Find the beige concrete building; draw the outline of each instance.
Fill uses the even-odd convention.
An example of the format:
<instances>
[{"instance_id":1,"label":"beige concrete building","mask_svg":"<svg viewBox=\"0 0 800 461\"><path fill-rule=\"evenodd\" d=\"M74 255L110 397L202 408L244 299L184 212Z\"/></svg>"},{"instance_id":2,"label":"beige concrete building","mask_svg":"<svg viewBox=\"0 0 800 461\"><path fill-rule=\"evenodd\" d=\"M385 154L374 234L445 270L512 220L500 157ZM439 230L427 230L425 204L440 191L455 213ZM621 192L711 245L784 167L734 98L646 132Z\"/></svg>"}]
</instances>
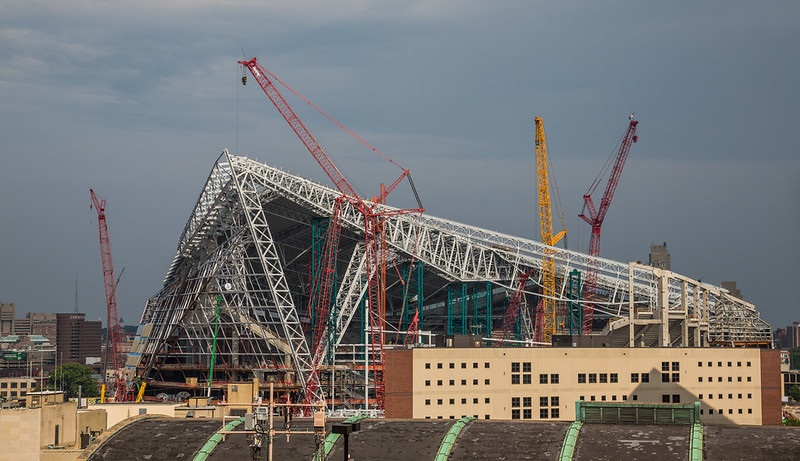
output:
<instances>
[{"instance_id":1,"label":"beige concrete building","mask_svg":"<svg viewBox=\"0 0 800 461\"><path fill-rule=\"evenodd\" d=\"M25 377L6 377L4 378L0 378L0 400L7 400L5 401L17 400L26 396L28 392L31 392L35 386L35 381L33 378Z\"/></svg>"},{"instance_id":2,"label":"beige concrete building","mask_svg":"<svg viewBox=\"0 0 800 461\"><path fill-rule=\"evenodd\" d=\"M700 402L703 423L713 424L780 425L780 351L760 349L728 348L556 348L421 348L388 350L386 356L386 418L450 419L471 416L483 419L558 421L574 421L576 400L606 402L679 403Z\"/></svg>"}]
</instances>

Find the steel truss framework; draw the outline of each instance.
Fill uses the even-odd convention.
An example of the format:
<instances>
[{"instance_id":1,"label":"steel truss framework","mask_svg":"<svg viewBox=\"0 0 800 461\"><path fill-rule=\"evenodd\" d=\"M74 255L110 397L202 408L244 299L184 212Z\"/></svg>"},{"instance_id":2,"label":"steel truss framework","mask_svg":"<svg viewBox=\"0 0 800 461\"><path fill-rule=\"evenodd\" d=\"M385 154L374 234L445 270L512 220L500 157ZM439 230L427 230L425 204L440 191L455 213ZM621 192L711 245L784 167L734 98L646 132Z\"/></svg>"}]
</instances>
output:
<instances>
[{"instance_id":1,"label":"steel truss framework","mask_svg":"<svg viewBox=\"0 0 800 461\"><path fill-rule=\"evenodd\" d=\"M308 379L318 379L312 369L310 313L304 310L310 295L311 219L331 216L338 191L225 150L214 166L181 236L177 252L164 280L163 288L148 301L141 319L140 332L127 364L139 377L178 387L195 378L205 386L214 342L214 325L218 322L214 390L223 383L253 377L281 382L289 389L305 390ZM555 302L562 307L569 303L569 272L597 268L597 297L593 302L596 313L608 320L603 334L613 339L612 345L641 346L767 345L772 341L772 330L751 304L734 297L721 288L670 272L634 263L623 263L548 246L537 242L422 214L397 215L387 218L384 225L390 264L424 263L425 267L425 299L417 300L428 323L437 306L446 309L443 299L449 283L491 283L495 291L513 293L520 275L532 270L526 289L527 296L542 296L541 266L544 254L554 261L556 277ZM344 362L364 364L368 345L356 346L368 321L354 322L367 290L367 267L363 239L363 216L346 200L341 207L342 236L338 253L338 289L330 312L335 313L322 337L327 339L316 354L351 357ZM391 307L408 305L400 278L387 282L389 315L408 316ZM324 384L309 398L323 399ZM530 339L533 333L528 325L522 339ZM501 301L493 308L502 320ZM488 316L491 320L491 303L486 302ZM378 204L378 211L394 208ZM361 394L368 401L366 389Z\"/></svg>"}]
</instances>

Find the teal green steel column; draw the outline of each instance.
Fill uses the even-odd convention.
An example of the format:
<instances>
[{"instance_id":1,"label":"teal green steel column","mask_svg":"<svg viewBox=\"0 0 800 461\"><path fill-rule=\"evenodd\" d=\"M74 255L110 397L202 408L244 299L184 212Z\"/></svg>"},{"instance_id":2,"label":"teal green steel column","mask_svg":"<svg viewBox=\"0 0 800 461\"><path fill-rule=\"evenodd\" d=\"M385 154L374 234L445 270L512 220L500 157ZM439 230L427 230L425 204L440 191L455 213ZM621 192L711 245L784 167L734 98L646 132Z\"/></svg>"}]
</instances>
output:
<instances>
[{"instance_id":1,"label":"teal green steel column","mask_svg":"<svg viewBox=\"0 0 800 461\"><path fill-rule=\"evenodd\" d=\"M492 283L487 281L485 287L485 292L486 312L485 310L486 323L485 334L487 338L492 336L493 323L492 312Z\"/></svg>"},{"instance_id":2,"label":"teal green steel column","mask_svg":"<svg viewBox=\"0 0 800 461\"><path fill-rule=\"evenodd\" d=\"M447 321L446 334L449 335L453 334L453 317L452 308L453 308L452 304L453 299L452 292L452 285L448 285L447 290Z\"/></svg>"},{"instance_id":3,"label":"teal green steel column","mask_svg":"<svg viewBox=\"0 0 800 461\"><path fill-rule=\"evenodd\" d=\"M467 320L468 308L468 290L467 283L462 283L461 286L461 334L466 335L468 332L468 324Z\"/></svg>"},{"instance_id":4,"label":"teal green steel column","mask_svg":"<svg viewBox=\"0 0 800 461\"><path fill-rule=\"evenodd\" d=\"M325 236L329 222L329 218L321 217L315 217L310 220L311 228L311 292L309 295L310 300L315 298L321 288L320 284L321 280L321 268L323 256ZM310 318L312 327L316 324L316 317L317 311L316 306L311 306Z\"/></svg>"},{"instance_id":5,"label":"teal green steel column","mask_svg":"<svg viewBox=\"0 0 800 461\"><path fill-rule=\"evenodd\" d=\"M579 334L581 333L582 320L581 295L581 273L577 270L572 270L569 274L569 327L570 335Z\"/></svg>"},{"instance_id":6,"label":"teal green steel column","mask_svg":"<svg viewBox=\"0 0 800 461\"><path fill-rule=\"evenodd\" d=\"M218 328L221 305L223 299L221 295L217 297L217 302L215 316L215 320L213 337L212 352L210 363L208 385L207 397L211 397L211 391L213 379L213 372L214 368L216 351L217 347L217 340Z\"/></svg>"},{"instance_id":7,"label":"teal green steel column","mask_svg":"<svg viewBox=\"0 0 800 461\"><path fill-rule=\"evenodd\" d=\"M419 317L418 320L418 330L423 330L424 320L424 265L422 261L418 261L416 264L417 274L416 272L417 294L416 292L417 300L417 309Z\"/></svg>"}]
</instances>

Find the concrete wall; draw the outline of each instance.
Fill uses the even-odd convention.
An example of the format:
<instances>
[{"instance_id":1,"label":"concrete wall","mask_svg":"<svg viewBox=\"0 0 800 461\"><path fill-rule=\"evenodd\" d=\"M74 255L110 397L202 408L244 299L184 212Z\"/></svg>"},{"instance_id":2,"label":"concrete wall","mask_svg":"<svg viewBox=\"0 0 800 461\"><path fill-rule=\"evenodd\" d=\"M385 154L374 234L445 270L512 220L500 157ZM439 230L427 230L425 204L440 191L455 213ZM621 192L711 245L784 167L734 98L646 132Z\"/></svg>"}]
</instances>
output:
<instances>
[{"instance_id":1,"label":"concrete wall","mask_svg":"<svg viewBox=\"0 0 800 461\"><path fill-rule=\"evenodd\" d=\"M89 405L89 409L100 409L105 410L107 414L106 429L107 429L124 420L131 417L138 416L143 409L148 415L161 415L169 417L175 417L175 408L184 405L175 403L171 404L153 403L108 403L104 404L97 404Z\"/></svg>"},{"instance_id":2,"label":"concrete wall","mask_svg":"<svg viewBox=\"0 0 800 461\"><path fill-rule=\"evenodd\" d=\"M2 447L2 459L21 461L38 461L40 448L39 431L41 415L41 409L26 409L0 409L0 447Z\"/></svg>"},{"instance_id":3,"label":"concrete wall","mask_svg":"<svg viewBox=\"0 0 800 461\"><path fill-rule=\"evenodd\" d=\"M756 425L776 424L772 415L775 399L763 394L771 384L762 385L762 380L779 379L779 355L762 353L759 349L725 348L418 348L413 350L413 364L394 356L406 354L403 350L387 350L387 375L410 374L412 381L413 418L449 419L476 415L481 419L525 419L545 421L574 419L574 404L577 400L619 402L656 402L686 403L701 401L703 423ZM405 380L386 379L387 415L402 415L405 410L394 407L403 400L392 400L408 392ZM643 374L650 378L643 383Z\"/></svg>"}]
</instances>

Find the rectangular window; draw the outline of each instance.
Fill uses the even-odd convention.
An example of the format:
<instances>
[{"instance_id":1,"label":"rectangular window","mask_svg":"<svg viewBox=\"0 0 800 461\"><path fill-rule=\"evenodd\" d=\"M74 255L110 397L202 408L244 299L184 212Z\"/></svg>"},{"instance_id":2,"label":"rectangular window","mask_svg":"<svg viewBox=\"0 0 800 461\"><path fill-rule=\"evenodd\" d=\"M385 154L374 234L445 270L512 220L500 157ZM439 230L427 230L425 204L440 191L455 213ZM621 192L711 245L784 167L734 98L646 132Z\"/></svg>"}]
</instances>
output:
<instances>
[{"instance_id":1,"label":"rectangular window","mask_svg":"<svg viewBox=\"0 0 800 461\"><path fill-rule=\"evenodd\" d=\"M680 403L680 395L678 394L673 394L672 397L672 403Z\"/></svg>"},{"instance_id":2,"label":"rectangular window","mask_svg":"<svg viewBox=\"0 0 800 461\"><path fill-rule=\"evenodd\" d=\"M449 362L449 367L450 369L454 369L455 367L455 363L451 362L450 364Z\"/></svg>"},{"instance_id":3,"label":"rectangular window","mask_svg":"<svg viewBox=\"0 0 800 461\"><path fill-rule=\"evenodd\" d=\"M589 376L589 383L597 383L597 374L593 373L590 373Z\"/></svg>"},{"instance_id":4,"label":"rectangular window","mask_svg":"<svg viewBox=\"0 0 800 461\"><path fill-rule=\"evenodd\" d=\"M523 362L523 372L526 373L530 373L531 371L531 362Z\"/></svg>"},{"instance_id":5,"label":"rectangular window","mask_svg":"<svg viewBox=\"0 0 800 461\"><path fill-rule=\"evenodd\" d=\"M743 414L743 409L739 408L741 409L738 409L738 414Z\"/></svg>"},{"instance_id":6,"label":"rectangular window","mask_svg":"<svg viewBox=\"0 0 800 461\"><path fill-rule=\"evenodd\" d=\"M437 380L437 386L441 386L443 385L443 381L441 380Z\"/></svg>"},{"instance_id":7,"label":"rectangular window","mask_svg":"<svg viewBox=\"0 0 800 461\"><path fill-rule=\"evenodd\" d=\"M467 384L467 380L466 379L462 379L461 381L461 385L465 385Z\"/></svg>"},{"instance_id":8,"label":"rectangular window","mask_svg":"<svg viewBox=\"0 0 800 461\"><path fill-rule=\"evenodd\" d=\"M489 404L490 403L490 399L491 398L487 397L485 399L485 404Z\"/></svg>"},{"instance_id":9,"label":"rectangular window","mask_svg":"<svg viewBox=\"0 0 800 461\"><path fill-rule=\"evenodd\" d=\"M488 414L486 414L484 418L485 420L489 420L490 419L490 415Z\"/></svg>"},{"instance_id":10,"label":"rectangular window","mask_svg":"<svg viewBox=\"0 0 800 461\"><path fill-rule=\"evenodd\" d=\"M557 396L552 396L550 399L551 406L555 406L555 407L559 406L559 397Z\"/></svg>"},{"instance_id":11,"label":"rectangular window","mask_svg":"<svg viewBox=\"0 0 800 461\"><path fill-rule=\"evenodd\" d=\"M485 385L490 385L490 379L485 379L484 382Z\"/></svg>"},{"instance_id":12,"label":"rectangular window","mask_svg":"<svg viewBox=\"0 0 800 461\"><path fill-rule=\"evenodd\" d=\"M430 405L431 401L430 399L425 399L425 405Z\"/></svg>"},{"instance_id":13,"label":"rectangular window","mask_svg":"<svg viewBox=\"0 0 800 461\"><path fill-rule=\"evenodd\" d=\"M461 404L463 405L467 404L467 400L466 398L462 398L461 400Z\"/></svg>"},{"instance_id":14,"label":"rectangular window","mask_svg":"<svg viewBox=\"0 0 800 461\"><path fill-rule=\"evenodd\" d=\"M751 362L749 360L747 363L746 361L746 366L749 367L751 366Z\"/></svg>"},{"instance_id":15,"label":"rectangular window","mask_svg":"<svg viewBox=\"0 0 800 461\"><path fill-rule=\"evenodd\" d=\"M750 376L747 377L747 382L751 382L751 380L752 380Z\"/></svg>"},{"instance_id":16,"label":"rectangular window","mask_svg":"<svg viewBox=\"0 0 800 461\"><path fill-rule=\"evenodd\" d=\"M742 377L740 376L737 377L737 382L742 382Z\"/></svg>"},{"instance_id":17,"label":"rectangular window","mask_svg":"<svg viewBox=\"0 0 800 461\"><path fill-rule=\"evenodd\" d=\"M474 385L478 385L478 379L473 379L473 380L472 384Z\"/></svg>"},{"instance_id":18,"label":"rectangular window","mask_svg":"<svg viewBox=\"0 0 800 461\"><path fill-rule=\"evenodd\" d=\"M680 382L680 373L672 373L672 382Z\"/></svg>"},{"instance_id":19,"label":"rectangular window","mask_svg":"<svg viewBox=\"0 0 800 461\"><path fill-rule=\"evenodd\" d=\"M727 379L728 382L732 382L732 376L728 376Z\"/></svg>"},{"instance_id":20,"label":"rectangular window","mask_svg":"<svg viewBox=\"0 0 800 461\"><path fill-rule=\"evenodd\" d=\"M532 410L530 409L524 409L523 412L523 419L532 419Z\"/></svg>"},{"instance_id":21,"label":"rectangular window","mask_svg":"<svg viewBox=\"0 0 800 461\"><path fill-rule=\"evenodd\" d=\"M634 383L638 383L639 381L639 374L637 373L631 373L631 382Z\"/></svg>"},{"instance_id":22,"label":"rectangular window","mask_svg":"<svg viewBox=\"0 0 800 461\"><path fill-rule=\"evenodd\" d=\"M703 382L703 377L701 376L698 377L698 382Z\"/></svg>"},{"instance_id":23,"label":"rectangular window","mask_svg":"<svg viewBox=\"0 0 800 461\"><path fill-rule=\"evenodd\" d=\"M540 397L540 401L539 405L540 407L544 407L548 406L548 397Z\"/></svg>"},{"instance_id":24,"label":"rectangular window","mask_svg":"<svg viewBox=\"0 0 800 461\"><path fill-rule=\"evenodd\" d=\"M432 364L429 363L425 363L425 369L430 369L431 367L430 365Z\"/></svg>"},{"instance_id":25,"label":"rectangular window","mask_svg":"<svg viewBox=\"0 0 800 461\"><path fill-rule=\"evenodd\" d=\"M718 362L718 367L722 367L723 366L721 361Z\"/></svg>"},{"instance_id":26,"label":"rectangular window","mask_svg":"<svg viewBox=\"0 0 800 461\"><path fill-rule=\"evenodd\" d=\"M467 366L466 362L462 362L461 364L461 368L464 369L468 368L467 367Z\"/></svg>"},{"instance_id":27,"label":"rectangular window","mask_svg":"<svg viewBox=\"0 0 800 461\"><path fill-rule=\"evenodd\" d=\"M720 377L722 376L718 377L718 382L722 382L722 377Z\"/></svg>"},{"instance_id":28,"label":"rectangular window","mask_svg":"<svg viewBox=\"0 0 800 461\"><path fill-rule=\"evenodd\" d=\"M478 368L478 364L477 362L473 362L473 369L477 369Z\"/></svg>"},{"instance_id":29,"label":"rectangular window","mask_svg":"<svg viewBox=\"0 0 800 461\"><path fill-rule=\"evenodd\" d=\"M526 407L531 407L532 405L532 398L530 397L524 397L523 400L523 406Z\"/></svg>"},{"instance_id":30,"label":"rectangular window","mask_svg":"<svg viewBox=\"0 0 800 461\"><path fill-rule=\"evenodd\" d=\"M608 381L608 375L605 373L600 373L599 376L599 382L602 383L607 383Z\"/></svg>"},{"instance_id":31,"label":"rectangular window","mask_svg":"<svg viewBox=\"0 0 800 461\"><path fill-rule=\"evenodd\" d=\"M518 397L512 397L512 401L511 404L512 408L516 408L520 407L520 398Z\"/></svg>"},{"instance_id":32,"label":"rectangular window","mask_svg":"<svg viewBox=\"0 0 800 461\"><path fill-rule=\"evenodd\" d=\"M0 388L4 388L3 389L7 388L8 384L7 382L4 382L0 383Z\"/></svg>"},{"instance_id":33,"label":"rectangular window","mask_svg":"<svg viewBox=\"0 0 800 461\"><path fill-rule=\"evenodd\" d=\"M748 399L752 399L752 394L750 393L748 393L747 396Z\"/></svg>"},{"instance_id":34,"label":"rectangular window","mask_svg":"<svg viewBox=\"0 0 800 461\"><path fill-rule=\"evenodd\" d=\"M593 395L591 396L590 397L590 401L596 401L596 397Z\"/></svg>"},{"instance_id":35,"label":"rectangular window","mask_svg":"<svg viewBox=\"0 0 800 461\"><path fill-rule=\"evenodd\" d=\"M513 409L511 419L520 419L520 410L518 409Z\"/></svg>"},{"instance_id":36,"label":"rectangular window","mask_svg":"<svg viewBox=\"0 0 800 461\"><path fill-rule=\"evenodd\" d=\"M613 383L618 383L618 374L616 373L611 373L610 376L610 382Z\"/></svg>"},{"instance_id":37,"label":"rectangular window","mask_svg":"<svg viewBox=\"0 0 800 461\"><path fill-rule=\"evenodd\" d=\"M708 394L708 399L713 399L713 394Z\"/></svg>"},{"instance_id":38,"label":"rectangular window","mask_svg":"<svg viewBox=\"0 0 800 461\"><path fill-rule=\"evenodd\" d=\"M742 394L740 393L737 395L738 399L742 399Z\"/></svg>"},{"instance_id":39,"label":"rectangular window","mask_svg":"<svg viewBox=\"0 0 800 461\"><path fill-rule=\"evenodd\" d=\"M662 381L662 382L666 383L670 382L670 374L668 373L661 373Z\"/></svg>"},{"instance_id":40,"label":"rectangular window","mask_svg":"<svg viewBox=\"0 0 800 461\"><path fill-rule=\"evenodd\" d=\"M520 363L518 362L512 362L511 367L511 372L514 373L519 373L520 371Z\"/></svg>"},{"instance_id":41,"label":"rectangular window","mask_svg":"<svg viewBox=\"0 0 800 461\"><path fill-rule=\"evenodd\" d=\"M443 404L443 400L441 399L437 399L437 405L441 405Z\"/></svg>"},{"instance_id":42,"label":"rectangular window","mask_svg":"<svg viewBox=\"0 0 800 461\"><path fill-rule=\"evenodd\" d=\"M543 419L547 419L548 417L549 412L547 408L542 408L544 409L540 409L540 418Z\"/></svg>"},{"instance_id":43,"label":"rectangular window","mask_svg":"<svg viewBox=\"0 0 800 461\"><path fill-rule=\"evenodd\" d=\"M479 402L479 399L477 398L473 398L473 402L471 403L476 404L480 403Z\"/></svg>"},{"instance_id":44,"label":"rectangular window","mask_svg":"<svg viewBox=\"0 0 800 461\"><path fill-rule=\"evenodd\" d=\"M662 397L662 403L669 403L670 401L670 395L666 394L663 394Z\"/></svg>"},{"instance_id":45,"label":"rectangular window","mask_svg":"<svg viewBox=\"0 0 800 461\"><path fill-rule=\"evenodd\" d=\"M606 396L604 395L601 396L601 401L606 401Z\"/></svg>"},{"instance_id":46,"label":"rectangular window","mask_svg":"<svg viewBox=\"0 0 800 461\"><path fill-rule=\"evenodd\" d=\"M489 367L490 369L490 362L485 362L484 364L484 368L488 369Z\"/></svg>"},{"instance_id":47,"label":"rectangular window","mask_svg":"<svg viewBox=\"0 0 800 461\"><path fill-rule=\"evenodd\" d=\"M718 398L721 399L723 399L723 394L718 394Z\"/></svg>"},{"instance_id":48,"label":"rectangular window","mask_svg":"<svg viewBox=\"0 0 800 461\"><path fill-rule=\"evenodd\" d=\"M12 382L11 381L10 386L12 389L16 389L18 387L18 383L16 382Z\"/></svg>"},{"instance_id":49,"label":"rectangular window","mask_svg":"<svg viewBox=\"0 0 800 461\"><path fill-rule=\"evenodd\" d=\"M559 408L552 408L550 414L551 412L551 418L559 418Z\"/></svg>"},{"instance_id":50,"label":"rectangular window","mask_svg":"<svg viewBox=\"0 0 800 461\"><path fill-rule=\"evenodd\" d=\"M523 374L523 384L530 384L532 383L531 374Z\"/></svg>"},{"instance_id":51,"label":"rectangular window","mask_svg":"<svg viewBox=\"0 0 800 461\"><path fill-rule=\"evenodd\" d=\"M612 399L610 400L615 401L617 400L617 396L616 395L612 395Z\"/></svg>"},{"instance_id":52,"label":"rectangular window","mask_svg":"<svg viewBox=\"0 0 800 461\"><path fill-rule=\"evenodd\" d=\"M638 395L634 394L632 396L632 400L634 401L638 401Z\"/></svg>"},{"instance_id":53,"label":"rectangular window","mask_svg":"<svg viewBox=\"0 0 800 461\"><path fill-rule=\"evenodd\" d=\"M551 384L558 384L559 382L559 374L551 374L550 376L550 380Z\"/></svg>"},{"instance_id":54,"label":"rectangular window","mask_svg":"<svg viewBox=\"0 0 800 461\"><path fill-rule=\"evenodd\" d=\"M540 384L547 384L548 382L547 374L540 374L539 376L539 380Z\"/></svg>"},{"instance_id":55,"label":"rectangular window","mask_svg":"<svg viewBox=\"0 0 800 461\"><path fill-rule=\"evenodd\" d=\"M708 363L708 367L712 367L713 366L713 362L709 361Z\"/></svg>"},{"instance_id":56,"label":"rectangular window","mask_svg":"<svg viewBox=\"0 0 800 461\"><path fill-rule=\"evenodd\" d=\"M454 386L455 384L455 380L451 379L450 381L449 379L449 384L450 386Z\"/></svg>"},{"instance_id":57,"label":"rectangular window","mask_svg":"<svg viewBox=\"0 0 800 461\"><path fill-rule=\"evenodd\" d=\"M728 363L727 361L727 365L728 367L732 367L732 362L729 361Z\"/></svg>"},{"instance_id":58,"label":"rectangular window","mask_svg":"<svg viewBox=\"0 0 800 461\"><path fill-rule=\"evenodd\" d=\"M577 379L578 383L586 383L586 374L584 373L579 373Z\"/></svg>"},{"instance_id":59,"label":"rectangular window","mask_svg":"<svg viewBox=\"0 0 800 461\"><path fill-rule=\"evenodd\" d=\"M431 384L430 380L425 380L425 386L430 386L430 382Z\"/></svg>"},{"instance_id":60,"label":"rectangular window","mask_svg":"<svg viewBox=\"0 0 800 461\"><path fill-rule=\"evenodd\" d=\"M703 365L702 366L702 361L698 361L698 367L702 367Z\"/></svg>"},{"instance_id":61,"label":"rectangular window","mask_svg":"<svg viewBox=\"0 0 800 461\"><path fill-rule=\"evenodd\" d=\"M627 395L622 395L622 399L623 401L627 401Z\"/></svg>"},{"instance_id":62,"label":"rectangular window","mask_svg":"<svg viewBox=\"0 0 800 461\"><path fill-rule=\"evenodd\" d=\"M443 364L441 363L437 363L437 369L441 369L443 368Z\"/></svg>"},{"instance_id":63,"label":"rectangular window","mask_svg":"<svg viewBox=\"0 0 800 461\"><path fill-rule=\"evenodd\" d=\"M728 399L733 399L733 394L731 393L728 394Z\"/></svg>"},{"instance_id":64,"label":"rectangular window","mask_svg":"<svg viewBox=\"0 0 800 461\"><path fill-rule=\"evenodd\" d=\"M670 366L669 362L663 361L661 365L661 371L670 371Z\"/></svg>"},{"instance_id":65,"label":"rectangular window","mask_svg":"<svg viewBox=\"0 0 800 461\"><path fill-rule=\"evenodd\" d=\"M449 398L449 403L450 405L454 405L455 403L455 399L451 398L450 400Z\"/></svg>"},{"instance_id":66,"label":"rectangular window","mask_svg":"<svg viewBox=\"0 0 800 461\"><path fill-rule=\"evenodd\" d=\"M679 362L672 362L672 371L680 371L679 364Z\"/></svg>"},{"instance_id":67,"label":"rectangular window","mask_svg":"<svg viewBox=\"0 0 800 461\"><path fill-rule=\"evenodd\" d=\"M738 361L737 363L737 367L741 367L742 365L741 366L741 361Z\"/></svg>"},{"instance_id":68,"label":"rectangular window","mask_svg":"<svg viewBox=\"0 0 800 461\"><path fill-rule=\"evenodd\" d=\"M728 414L733 414L733 410L732 409L728 409Z\"/></svg>"},{"instance_id":69,"label":"rectangular window","mask_svg":"<svg viewBox=\"0 0 800 461\"><path fill-rule=\"evenodd\" d=\"M747 410L748 414L752 414L752 409L751 408Z\"/></svg>"},{"instance_id":70,"label":"rectangular window","mask_svg":"<svg viewBox=\"0 0 800 461\"><path fill-rule=\"evenodd\" d=\"M699 400L703 400L703 394L699 394L698 398Z\"/></svg>"}]
</instances>

